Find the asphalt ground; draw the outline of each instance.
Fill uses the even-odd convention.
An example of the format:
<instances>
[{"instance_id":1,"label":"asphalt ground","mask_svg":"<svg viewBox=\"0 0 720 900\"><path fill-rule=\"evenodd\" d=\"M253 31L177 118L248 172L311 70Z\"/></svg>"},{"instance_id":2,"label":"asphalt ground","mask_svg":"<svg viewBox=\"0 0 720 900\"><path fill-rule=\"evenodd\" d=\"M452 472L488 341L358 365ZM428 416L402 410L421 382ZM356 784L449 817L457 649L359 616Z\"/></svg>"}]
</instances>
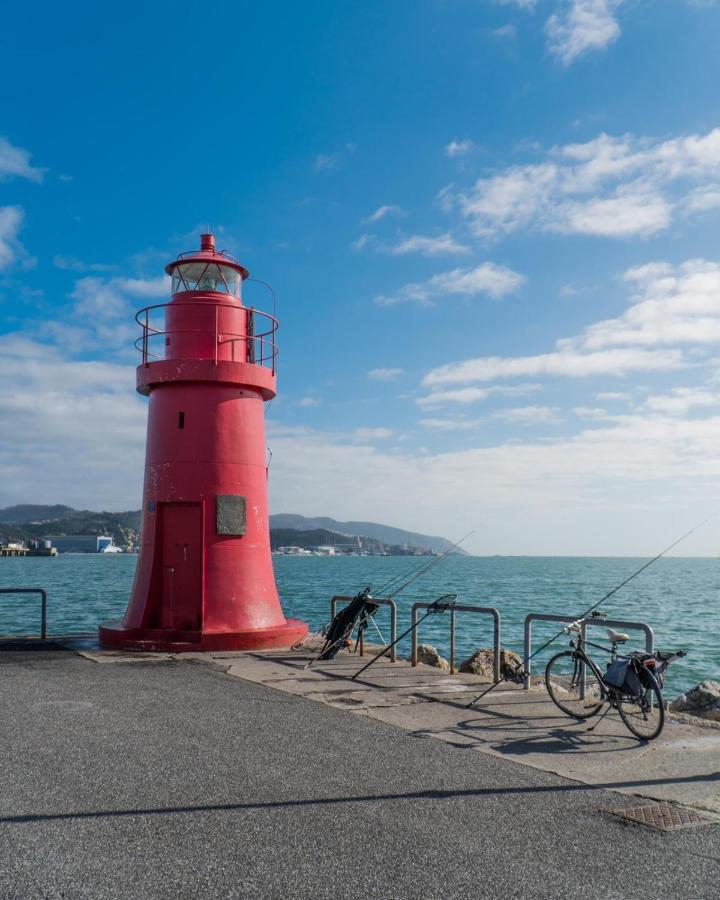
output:
<instances>
[{"instance_id":1,"label":"asphalt ground","mask_svg":"<svg viewBox=\"0 0 720 900\"><path fill-rule=\"evenodd\" d=\"M505 760L413 735L396 727L225 675L220 668L194 661L100 665L69 652L0 652L0 675L4 739L0 744L0 898L234 898L457 897L716 898L720 879L720 825L665 834L623 822L599 809L627 805L630 799Z\"/></svg>"}]
</instances>

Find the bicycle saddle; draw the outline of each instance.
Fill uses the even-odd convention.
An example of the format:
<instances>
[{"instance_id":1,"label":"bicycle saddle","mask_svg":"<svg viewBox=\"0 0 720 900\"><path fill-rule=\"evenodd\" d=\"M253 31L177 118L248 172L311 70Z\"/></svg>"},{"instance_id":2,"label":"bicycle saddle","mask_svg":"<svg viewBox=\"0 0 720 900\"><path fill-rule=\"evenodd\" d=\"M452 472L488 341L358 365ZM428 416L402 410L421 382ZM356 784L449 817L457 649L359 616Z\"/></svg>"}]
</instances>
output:
<instances>
[{"instance_id":1,"label":"bicycle saddle","mask_svg":"<svg viewBox=\"0 0 720 900\"><path fill-rule=\"evenodd\" d=\"M616 643L624 643L631 639L628 634L614 631L613 629L607 629L607 635L611 642Z\"/></svg>"}]
</instances>

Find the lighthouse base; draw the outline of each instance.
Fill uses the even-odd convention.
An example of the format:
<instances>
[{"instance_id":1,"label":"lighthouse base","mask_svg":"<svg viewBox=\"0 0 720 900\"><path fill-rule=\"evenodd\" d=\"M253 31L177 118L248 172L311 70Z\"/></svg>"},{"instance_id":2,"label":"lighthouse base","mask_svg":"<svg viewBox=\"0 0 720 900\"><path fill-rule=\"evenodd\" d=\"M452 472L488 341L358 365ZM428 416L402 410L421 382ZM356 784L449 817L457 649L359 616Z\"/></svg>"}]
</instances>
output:
<instances>
[{"instance_id":1,"label":"lighthouse base","mask_svg":"<svg viewBox=\"0 0 720 900\"><path fill-rule=\"evenodd\" d=\"M100 643L104 648L151 652L203 652L278 649L288 648L308 634L308 624L296 619L287 619L283 625L262 629L254 629L241 632L211 633L180 631L169 629L139 629L127 628L120 621L106 623L99 628Z\"/></svg>"}]
</instances>

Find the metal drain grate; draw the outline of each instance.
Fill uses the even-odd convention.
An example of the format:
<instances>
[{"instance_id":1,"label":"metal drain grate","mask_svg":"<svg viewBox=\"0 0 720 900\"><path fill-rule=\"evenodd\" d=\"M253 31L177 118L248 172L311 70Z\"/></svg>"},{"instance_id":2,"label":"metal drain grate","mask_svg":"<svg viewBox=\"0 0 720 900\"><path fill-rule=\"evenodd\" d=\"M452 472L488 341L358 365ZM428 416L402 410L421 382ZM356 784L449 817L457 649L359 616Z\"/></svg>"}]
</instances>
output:
<instances>
[{"instance_id":1,"label":"metal drain grate","mask_svg":"<svg viewBox=\"0 0 720 900\"><path fill-rule=\"evenodd\" d=\"M661 802L623 808L605 808L606 812L634 823L648 826L663 831L673 831L686 828L717 824L716 820L701 815L688 809Z\"/></svg>"}]
</instances>

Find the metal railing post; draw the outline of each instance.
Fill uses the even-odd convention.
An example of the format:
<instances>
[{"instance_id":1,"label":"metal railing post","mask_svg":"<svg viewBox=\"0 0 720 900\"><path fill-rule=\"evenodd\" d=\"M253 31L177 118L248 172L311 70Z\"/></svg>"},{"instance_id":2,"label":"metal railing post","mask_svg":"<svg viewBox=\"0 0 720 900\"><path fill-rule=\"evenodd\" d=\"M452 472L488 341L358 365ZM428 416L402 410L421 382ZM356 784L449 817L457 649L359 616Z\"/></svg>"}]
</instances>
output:
<instances>
[{"instance_id":1,"label":"metal railing post","mask_svg":"<svg viewBox=\"0 0 720 900\"><path fill-rule=\"evenodd\" d=\"M455 674L456 628L456 613L461 612L490 615L493 617L493 678L495 683L500 682L501 626L501 617L499 611L493 607L482 607L470 605L454 605L450 610L450 673ZM417 665L418 636L417 615L418 610L431 608L432 604L428 603L415 603L412 608L412 655L411 659L413 667Z\"/></svg>"},{"instance_id":2,"label":"metal railing post","mask_svg":"<svg viewBox=\"0 0 720 900\"><path fill-rule=\"evenodd\" d=\"M581 638L585 640L587 626L596 626L617 629L621 628L642 631L645 636L645 648L647 653L651 655L654 653L654 632L651 626L641 622L589 617L584 620L581 630ZM524 664L526 675L524 688L529 689L530 685L531 666L532 626L532 621L546 621L570 624L577 621L576 617L563 615L530 613L526 616L524 628ZM583 665L583 685L581 691L583 697L586 687L586 667Z\"/></svg>"},{"instance_id":3,"label":"metal railing post","mask_svg":"<svg viewBox=\"0 0 720 900\"><path fill-rule=\"evenodd\" d=\"M450 674L455 674L455 654L456 632L456 619L455 608L451 609L450 618Z\"/></svg>"}]
</instances>

